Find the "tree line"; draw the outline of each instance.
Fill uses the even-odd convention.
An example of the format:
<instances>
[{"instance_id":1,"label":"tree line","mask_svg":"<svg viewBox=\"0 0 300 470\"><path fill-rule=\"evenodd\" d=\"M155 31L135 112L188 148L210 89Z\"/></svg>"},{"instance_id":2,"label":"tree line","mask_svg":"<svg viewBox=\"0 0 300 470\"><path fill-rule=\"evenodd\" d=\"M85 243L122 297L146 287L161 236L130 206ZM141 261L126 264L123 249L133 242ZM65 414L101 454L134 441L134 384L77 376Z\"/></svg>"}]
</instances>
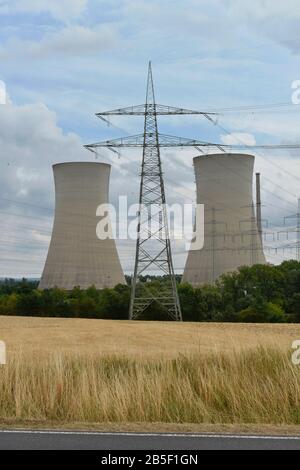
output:
<instances>
[{"instance_id":1,"label":"tree line","mask_svg":"<svg viewBox=\"0 0 300 470\"><path fill-rule=\"evenodd\" d=\"M263 265L257 265L250 267L241 267L237 272L224 275L214 284L195 287L189 284L180 283L180 276L177 276L178 290L184 321L229 322L300 322L300 262L291 260L284 262L279 266ZM127 319L129 306L131 277L127 277L127 285L118 285L114 288L98 290L92 286L85 291L76 286L72 291L67 291L57 288L46 290L38 290L38 281L6 279L0 282L0 315L30 316L43 317L94 318L103 319ZM148 310L144 312L142 319L157 320L168 320L167 314L159 304L153 303ZM140 282L147 282L147 287L163 288L164 278L151 277L151 279L144 277Z\"/></svg>"}]
</instances>

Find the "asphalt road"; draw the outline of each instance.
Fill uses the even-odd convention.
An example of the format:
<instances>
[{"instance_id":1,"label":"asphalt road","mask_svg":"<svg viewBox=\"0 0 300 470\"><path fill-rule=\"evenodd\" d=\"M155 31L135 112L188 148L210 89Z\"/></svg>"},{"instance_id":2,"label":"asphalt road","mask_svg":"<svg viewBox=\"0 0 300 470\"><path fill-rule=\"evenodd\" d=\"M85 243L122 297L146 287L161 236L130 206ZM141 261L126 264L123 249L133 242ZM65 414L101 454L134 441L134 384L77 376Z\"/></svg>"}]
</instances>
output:
<instances>
[{"instance_id":1,"label":"asphalt road","mask_svg":"<svg viewBox=\"0 0 300 470\"><path fill-rule=\"evenodd\" d=\"M4 430L0 432L0 450L105 450L257 450L300 450L300 437L284 436L286 437L262 436L229 435L213 434L169 434L163 433L159 434L149 433L145 434L139 433L107 433L60 431L41 431L19 430Z\"/></svg>"}]
</instances>

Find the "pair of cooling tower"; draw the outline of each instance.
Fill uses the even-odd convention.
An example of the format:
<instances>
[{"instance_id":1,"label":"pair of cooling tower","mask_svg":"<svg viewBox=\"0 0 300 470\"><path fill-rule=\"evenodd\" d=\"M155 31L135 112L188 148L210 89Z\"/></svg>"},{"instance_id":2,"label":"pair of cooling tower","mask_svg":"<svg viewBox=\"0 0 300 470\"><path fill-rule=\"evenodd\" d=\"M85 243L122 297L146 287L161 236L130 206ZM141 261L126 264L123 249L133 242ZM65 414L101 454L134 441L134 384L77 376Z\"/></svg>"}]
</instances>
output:
<instances>
[{"instance_id":1,"label":"pair of cooling tower","mask_svg":"<svg viewBox=\"0 0 300 470\"><path fill-rule=\"evenodd\" d=\"M99 289L115 286L120 283L126 283L114 239L101 240L97 237L96 228L99 218L96 213L99 204L108 204L109 182L111 166L103 163L88 163L76 162L53 165L55 185L55 216L53 230L48 254L40 285L41 289L57 287L69 290L76 286L86 289L92 285ZM222 274L235 271L241 266L265 263L259 222L257 225L252 196L254 161L254 156L242 154L213 154L194 158L194 163L197 191L197 204L204 204L204 246L202 250L193 250L189 252L183 276L183 282L188 282L195 286L213 282Z\"/></svg>"}]
</instances>

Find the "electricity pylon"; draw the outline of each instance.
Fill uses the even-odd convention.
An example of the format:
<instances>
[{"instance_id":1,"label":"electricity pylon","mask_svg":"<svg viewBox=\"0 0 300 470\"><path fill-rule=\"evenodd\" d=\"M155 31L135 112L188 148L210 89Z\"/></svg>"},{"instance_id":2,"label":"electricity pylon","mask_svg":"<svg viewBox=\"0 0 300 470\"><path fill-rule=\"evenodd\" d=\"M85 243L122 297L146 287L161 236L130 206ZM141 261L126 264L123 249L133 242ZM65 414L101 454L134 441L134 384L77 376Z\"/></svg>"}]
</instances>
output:
<instances>
[{"instance_id":1,"label":"electricity pylon","mask_svg":"<svg viewBox=\"0 0 300 470\"><path fill-rule=\"evenodd\" d=\"M182 321L182 316L172 258L163 174L160 151L160 147L194 147L209 146L209 143L188 139L158 134L157 115L204 115L207 119L211 119L210 114L214 115L216 113L206 113L156 104L155 97L151 63L149 63L146 98L146 104L96 114L101 119L114 115L139 115L144 116L144 134L84 146L89 150L94 151L99 147L106 147L110 149L122 147L143 147L139 203L136 250L134 274L132 282L129 319L137 319L154 302L160 304L172 320ZM141 277L153 268L157 274L164 276L164 281L159 289L149 282L139 282Z\"/></svg>"},{"instance_id":2,"label":"electricity pylon","mask_svg":"<svg viewBox=\"0 0 300 470\"><path fill-rule=\"evenodd\" d=\"M166 209L166 201L160 151L154 90L151 63L149 65L145 112L143 153L140 189L137 237L135 265L130 304L129 318L134 319L140 316L143 311L154 301L159 302L174 320L181 321L182 317L172 258L168 224L168 217ZM147 285L138 282L141 275L153 265L167 277L163 287L154 292Z\"/></svg>"}]
</instances>

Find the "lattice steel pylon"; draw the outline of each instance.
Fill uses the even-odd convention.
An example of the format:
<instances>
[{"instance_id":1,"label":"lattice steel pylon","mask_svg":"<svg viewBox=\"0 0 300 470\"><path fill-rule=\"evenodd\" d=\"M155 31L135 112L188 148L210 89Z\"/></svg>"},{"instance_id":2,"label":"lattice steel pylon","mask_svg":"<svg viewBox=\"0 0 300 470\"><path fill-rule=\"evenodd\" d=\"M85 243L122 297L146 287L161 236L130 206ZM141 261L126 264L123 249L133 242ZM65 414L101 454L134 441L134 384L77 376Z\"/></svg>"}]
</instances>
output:
<instances>
[{"instance_id":1,"label":"lattice steel pylon","mask_svg":"<svg viewBox=\"0 0 300 470\"><path fill-rule=\"evenodd\" d=\"M136 319L155 301L162 306L173 320L182 321L182 317L173 264L166 207L166 199L161 161L154 90L151 62L149 63L144 124L144 140L140 189L136 252L134 274L132 285L129 316L130 319ZM162 287L154 291L144 283L139 283L139 277L154 265L157 272L166 276Z\"/></svg>"}]
</instances>

